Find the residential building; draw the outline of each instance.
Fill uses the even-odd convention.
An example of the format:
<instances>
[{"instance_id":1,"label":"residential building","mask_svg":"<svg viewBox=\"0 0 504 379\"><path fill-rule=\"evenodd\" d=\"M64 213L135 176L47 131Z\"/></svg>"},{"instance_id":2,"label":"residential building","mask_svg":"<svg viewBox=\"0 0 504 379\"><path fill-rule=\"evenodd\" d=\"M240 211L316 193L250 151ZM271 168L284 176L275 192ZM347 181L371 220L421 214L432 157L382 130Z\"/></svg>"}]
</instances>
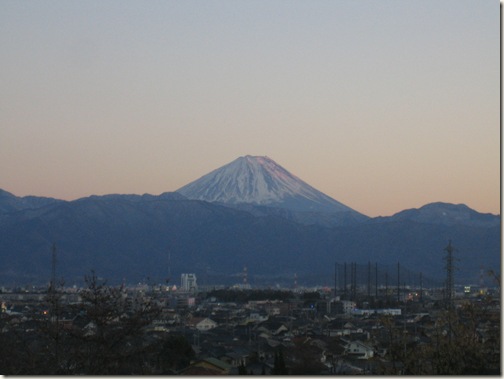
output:
<instances>
[{"instance_id":1,"label":"residential building","mask_svg":"<svg viewBox=\"0 0 504 379\"><path fill-rule=\"evenodd\" d=\"M374 355L374 349L370 346L365 343L362 342L357 340L358 341L348 341L346 345L345 346L345 354L355 356L359 359L369 359L373 357Z\"/></svg>"},{"instance_id":2,"label":"residential building","mask_svg":"<svg viewBox=\"0 0 504 379\"><path fill-rule=\"evenodd\" d=\"M195 274L193 273L182 273L181 276L181 288L179 288L183 291L190 292L196 292L197 290L197 279Z\"/></svg>"},{"instance_id":3,"label":"residential building","mask_svg":"<svg viewBox=\"0 0 504 379\"><path fill-rule=\"evenodd\" d=\"M187 326L196 328L200 331L206 331L217 327L218 325L217 323L209 318L194 317L187 322Z\"/></svg>"}]
</instances>

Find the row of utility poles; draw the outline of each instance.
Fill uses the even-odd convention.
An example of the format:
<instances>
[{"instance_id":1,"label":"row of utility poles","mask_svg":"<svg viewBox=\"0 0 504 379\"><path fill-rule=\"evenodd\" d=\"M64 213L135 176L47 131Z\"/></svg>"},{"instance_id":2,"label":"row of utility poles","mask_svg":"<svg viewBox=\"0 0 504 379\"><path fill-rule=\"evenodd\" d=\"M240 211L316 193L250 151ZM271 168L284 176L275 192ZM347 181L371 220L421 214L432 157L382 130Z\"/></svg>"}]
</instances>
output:
<instances>
[{"instance_id":1,"label":"row of utility poles","mask_svg":"<svg viewBox=\"0 0 504 379\"><path fill-rule=\"evenodd\" d=\"M340 263L335 263L335 279L334 292L337 297L339 295L346 299L355 300L357 297L358 282L357 267L357 262L344 262L342 267ZM445 258L446 264L445 268L446 272L445 291L445 303L447 308L453 307L454 292L454 263L455 259L453 255L455 251L449 239L448 245L444 250L446 254ZM379 276L378 263L374 263L374 271L370 260L367 266L367 298L379 297ZM395 293L397 297L397 302L401 302L401 292L405 293L406 284L403 278L402 292L401 289L401 266L399 262L397 264L397 280ZM422 271L419 274L417 285L419 300L423 299L424 280ZM390 295L389 284L389 272L385 270L383 287L388 300ZM343 271L343 285L340 289L341 271ZM373 280L373 270L374 272L374 285L372 284ZM371 293L374 286L374 295ZM364 282L361 277L360 283Z\"/></svg>"},{"instance_id":2,"label":"row of utility poles","mask_svg":"<svg viewBox=\"0 0 504 379\"><path fill-rule=\"evenodd\" d=\"M336 295L344 296L344 298L354 300L357 296L358 282L357 267L357 263L353 262L348 263L344 262L342 266L338 263L335 264L335 286L334 290ZM368 262L367 269L367 297L370 298L379 296L379 279L378 263L374 263L374 271L371 262ZM397 288L396 292L397 296L397 301L400 301L401 287L401 268L400 263L397 263ZM386 294L389 296L392 286L389 287L389 274L387 270L384 274L384 281L383 286ZM419 292L421 298L423 291L423 275L420 271L419 278ZM340 276L341 267L343 272L343 285L340 289ZM407 284L403 281L403 289ZM374 294L372 294L372 289L374 286ZM373 270L374 272L374 284L373 281ZM362 278L360 282L362 283Z\"/></svg>"}]
</instances>

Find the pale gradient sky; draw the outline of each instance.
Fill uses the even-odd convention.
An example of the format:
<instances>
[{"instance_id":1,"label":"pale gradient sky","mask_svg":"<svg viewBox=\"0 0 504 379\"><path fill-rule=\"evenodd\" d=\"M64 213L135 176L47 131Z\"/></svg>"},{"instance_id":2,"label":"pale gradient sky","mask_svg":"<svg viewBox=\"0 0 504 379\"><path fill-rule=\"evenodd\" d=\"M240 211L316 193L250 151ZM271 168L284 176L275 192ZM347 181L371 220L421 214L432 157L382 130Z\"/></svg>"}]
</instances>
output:
<instances>
[{"instance_id":1,"label":"pale gradient sky","mask_svg":"<svg viewBox=\"0 0 504 379\"><path fill-rule=\"evenodd\" d=\"M70 200L95 194L119 193L154 194L172 191L243 155L265 155L324 193L368 216L389 215L437 201L465 204L480 212L500 213L499 1L447 0L408 1L372 0L285 1L266 0L86 1L0 1L0 187L18 196L37 195Z\"/></svg>"}]
</instances>

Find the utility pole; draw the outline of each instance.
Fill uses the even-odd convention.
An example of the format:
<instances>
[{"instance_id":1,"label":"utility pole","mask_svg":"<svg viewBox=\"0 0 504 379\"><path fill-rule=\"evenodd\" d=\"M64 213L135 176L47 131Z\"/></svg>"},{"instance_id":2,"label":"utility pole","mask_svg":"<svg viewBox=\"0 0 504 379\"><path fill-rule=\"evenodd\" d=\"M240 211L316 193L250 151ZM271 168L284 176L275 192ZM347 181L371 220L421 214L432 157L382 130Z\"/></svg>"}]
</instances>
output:
<instances>
[{"instance_id":1,"label":"utility pole","mask_svg":"<svg viewBox=\"0 0 504 379\"><path fill-rule=\"evenodd\" d=\"M357 296L357 264L358 263L354 262L354 296L354 300Z\"/></svg>"},{"instance_id":2,"label":"utility pole","mask_svg":"<svg viewBox=\"0 0 504 379\"><path fill-rule=\"evenodd\" d=\"M352 281L351 288L351 294L352 300L355 300L356 296L357 278L357 271L356 262L354 262L350 264L352 264L351 271L351 283Z\"/></svg>"},{"instance_id":3,"label":"utility pole","mask_svg":"<svg viewBox=\"0 0 504 379\"><path fill-rule=\"evenodd\" d=\"M347 297L347 265L345 261L344 264L344 291L345 299L348 300Z\"/></svg>"},{"instance_id":4,"label":"utility pole","mask_svg":"<svg viewBox=\"0 0 504 379\"><path fill-rule=\"evenodd\" d=\"M378 265L376 261L375 263L375 297L377 300L378 296Z\"/></svg>"},{"instance_id":5,"label":"utility pole","mask_svg":"<svg viewBox=\"0 0 504 379\"><path fill-rule=\"evenodd\" d=\"M336 297L338 293L338 263L335 263L335 282L334 293L334 297Z\"/></svg>"},{"instance_id":6,"label":"utility pole","mask_svg":"<svg viewBox=\"0 0 504 379\"><path fill-rule=\"evenodd\" d=\"M350 262L350 266L349 269L350 271L349 276L350 274L349 281L350 281L349 286L349 294L350 300L353 300L353 273L354 275L353 266L353 262Z\"/></svg>"},{"instance_id":7,"label":"utility pole","mask_svg":"<svg viewBox=\"0 0 504 379\"><path fill-rule=\"evenodd\" d=\"M422 303L423 299L423 276L421 271L420 273L420 300Z\"/></svg>"},{"instance_id":8,"label":"utility pole","mask_svg":"<svg viewBox=\"0 0 504 379\"><path fill-rule=\"evenodd\" d=\"M388 282L388 271L386 271L385 274L385 290L386 294L387 304L389 303L389 299Z\"/></svg>"},{"instance_id":9,"label":"utility pole","mask_svg":"<svg viewBox=\"0 0 504 379\"><path fill-rule=\"evenodd\" d=\"M397 268L397 298L398 304L400 301L400 264L398 261Z\"/></svg>"},{"instance_id":10,"label":"utility pole","mask_svg":"<svg viewBox=\"0 0 504 379\"><path fill-rule=\"evenodd\" d=\"M367 295L369 299L371 295L371 263L372 262L368 261L368 287Z\"/></svg>"},{"instance_id":11,"label":"utility pole","mask_svg":"<svg viewBox=\"0 0 504 379\"><path fill-rule=\"evenodd\" d=\"M479 286L479 290L480 294L484 294L484 286L483 271L483 267L484 266L480 265L480 273Z\"/></svg>"}]
</instances>

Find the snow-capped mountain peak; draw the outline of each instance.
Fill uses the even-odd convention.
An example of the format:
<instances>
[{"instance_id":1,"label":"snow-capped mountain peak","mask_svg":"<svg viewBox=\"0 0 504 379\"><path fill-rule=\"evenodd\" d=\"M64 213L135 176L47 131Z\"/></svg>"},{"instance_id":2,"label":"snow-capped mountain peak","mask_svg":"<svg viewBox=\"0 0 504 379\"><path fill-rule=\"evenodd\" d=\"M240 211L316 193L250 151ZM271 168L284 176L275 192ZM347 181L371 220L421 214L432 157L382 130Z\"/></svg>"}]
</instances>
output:
<instances>
[{"instance_id":1,"label":"snow-capped mountain peak","mask_svg":"<svg viewBox=\"0 0 504 379\"><path fill-rule=\"evenodd\" d=\"M348 212L357 212L317 190L288 171L268 157L264 156L254 156L247 155L238 158L230 163L219 168L205 175L199 179L177 190L180 193L190 199L203 200L211 202L218 202L230 204L249 204L270 206L299 211Z\"/></svg>"}]
</instances>

